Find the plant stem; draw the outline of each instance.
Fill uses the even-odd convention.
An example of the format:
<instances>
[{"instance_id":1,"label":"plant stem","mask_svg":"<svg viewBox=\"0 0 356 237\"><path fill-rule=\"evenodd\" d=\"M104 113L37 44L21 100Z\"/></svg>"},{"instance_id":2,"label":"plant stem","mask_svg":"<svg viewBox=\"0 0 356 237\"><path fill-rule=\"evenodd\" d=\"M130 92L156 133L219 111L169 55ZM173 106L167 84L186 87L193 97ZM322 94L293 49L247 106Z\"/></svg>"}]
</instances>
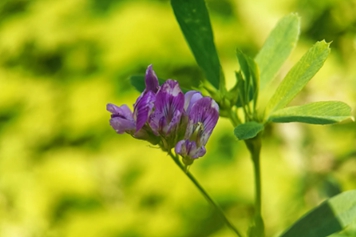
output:
<instances>
[{"instance_id":1,"label":"plant stem","mask_svg":"<svg viewBox=\"0 0 356 237\"><path fill-rule=\"evenodd\" d=\"M260 159L261 143L261 139L260 135L255 136L257 137L247 140L245 140L245 143L251 155L252 162L253 162L255 181L255 214L254 225L256 229L256 230L252 231L254 232L254 236L264 236L264 225L262 216L261 211L261 180Z\"/></svg>"},{"instance_id":2,"label":"plant stem","mask_svg":"<svg viewBox=\"0 0 356 237\"><path fill-rule=\"evenodd\" d=\"M232 122L233 126L235 127L240 124L241 124L241 122L238 116L237 115L237 111L232 109L231 109L229 113L229 117L231 122Z\"/></svg>"},{"instance_id":3,"label":"plant stem","mask_svg":"<svg viewBox=\"0 0 356 237\"><path fill-rule=\"evenodd\" d=\"M179 167L187 176L193 183L201 193L204 197L209 203L209 204L213 206L217 213L220 217L231 230L234 231L237 236L242 237L242 236L238 230L232 224L227 218L220 207L216 204L213 200L199 183L194 177L184 166L179 160L178 156L173 154L170 150L168 153L171 157L173 160Z\"/></svg>"}]
</instances>

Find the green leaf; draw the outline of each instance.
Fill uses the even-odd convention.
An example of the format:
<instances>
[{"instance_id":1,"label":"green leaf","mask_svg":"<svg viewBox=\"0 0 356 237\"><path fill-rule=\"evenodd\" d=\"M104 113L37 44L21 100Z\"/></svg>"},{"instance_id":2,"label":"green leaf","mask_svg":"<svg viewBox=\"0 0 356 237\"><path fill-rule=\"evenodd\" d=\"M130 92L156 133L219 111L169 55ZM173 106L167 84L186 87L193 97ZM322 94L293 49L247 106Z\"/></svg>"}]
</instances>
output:
<instances>
[{"instance_id":1,"label":"green leaf","mask_svg":"<svg viewBox=\"0 0 356 237\"><path fill-rule=\"evenodd\" d=\"M254 107L256 107L260 86L260 81L258 65L256 63L252 58L246 56L247 61L250 69L251 78L250 79L251 90L253 91L253 99L255 104Z\"/></svg>"},{"instance_id":2,"label":"green leaf","mask_svg":"<svg viewBox=\"0 0 356 237\"><path fill-rule=\"evenodd\" d=\"M294 224L284 233L280 237L324 237L329 235L340 231L344 228L351 223L356 221L356 190L344 192L327 200L301 218Z\"/></svg>"},{"instance_id":3,"label":"green leaf","mask_svg":"<svg viewBox=\"0 0 356 237\"><path fill-rule=\"evenodd\" d=\"M236 51L236 55L240 66L240 70L241 70L245 78L248 79L250 78L250 68L247 59L247 55L246 57L244 53L238 49Z\"/></svg>"},{"instance_id":4,"label":"green leaf","mask_svg":"<svg viewBox=\"0 0 356 237\"><path fill-rule=\"evenodd\" d=\"M330 51L329 44L324 41L321 41L316 43L313 47L309 49L307 53L303 55L299 62L290 70L284 79L280 84L272 97L268 103L266 110L266 116L269 117L269 114L286 106L304 87L309 81L319 70L322 66L326 59Z\"/></svg>"},{"instance_id":5,"label":"green leaf","mask_svg":"<svg viewBox=\"0 0 356 237\"><path fill-rule=\"evenodd\" d=\"M259 67L260 71L260 75L261 79L260 84L261 90L275 77L282 65L290 54L294 48L298 40L300 29L300 20L297 14L290 14L280 20L267 39L264 44L262 48L256 57L255 60Z\"/></svg>"},{"instance_id":6,"label":"green leaf","mask_svg":"<svg viewBox=\"0 0 356 237\"><path fill-rule=\"evenodd\" d=\"M282 123L295 122L299 122L313 124L330 124L340 122L346 119L351 118L351 108L346 104L342 102L334 101L327 101L325 102L317 102L306 104L307 105L289 107L282 109L276 111L272 113L268 119L268 121L273 122Z\"/></svg>"},{"instance_id":7,"label":"green leaf","mask_svg":"<svg viewBox=\"0 0 356 237\"><path fill-rule=\"evenodd\" d=\"M130 82L133 87L138 91L141 92L143 92L145 88L145 76L135 75L130 77Z\"/></svg>"},{"instance_id":8,"label":"green leaf","mask_svg":"<svg viewBox=\"0 0 356 237\"><path fill-rule=\"evenodd\" d=\"M207 79L215 88L219 89L220 83L220 77L222 74L221 67L216 48L214 43L213 34L208 11L204 0L171 0L171 3L174 13L182 31L199 66L204 72Z\"/></svg>"},{"instance_id":9,"label":"green leaf","mask_svg":"<svg viewBox=\"0 0 356 237\"><path fill-rule=\"evenodd\" d=\"M247 104L252 100L257 101L258 94L259 90L259 75L257 66L254 60L244 54L237 48L236 55L239 62L240 68L240 72L236 73L235 74L237 81L237 87L239 88L239 92L240 96L236 102L236 107L240 107Z\"/></svg>"},{"instance_id":10,"label":"green leaf","mask_svg":"<svg viewBox=\"0 0 356 237\"><path fill-rule=\"evenodd\" d=\"M264 129L264 125L253 121L252 122L248 122L243 124L238 125L234 130L234 133L236 137L240 140L245 140L250 139L254 137L260 132Z\"/></svg>"},{"instance_id":11,"label":"green leaf","mask_svg":"<svg viewBox=\"0 0 356 237\"><path fill-rule=\"evenodd\" d=\"M252 93L251 89L247 95L246 84L246 82L241 71L237 72L235 72L235 76L237 81L235 86L231 92L235 94L236 97L237 95L236 103L235 103L237 107L241 107L244 106L249 103L249 101L253 99L253 91Z\"/></svg>"}]
</instances>

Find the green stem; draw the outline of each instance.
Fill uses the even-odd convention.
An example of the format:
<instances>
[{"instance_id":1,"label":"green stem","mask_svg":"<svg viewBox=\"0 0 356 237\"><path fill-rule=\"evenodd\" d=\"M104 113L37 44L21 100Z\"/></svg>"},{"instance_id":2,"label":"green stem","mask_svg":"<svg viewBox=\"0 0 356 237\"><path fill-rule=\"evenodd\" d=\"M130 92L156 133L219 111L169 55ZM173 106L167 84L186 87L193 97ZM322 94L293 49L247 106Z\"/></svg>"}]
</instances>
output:
<instances>
[{"instance_id":1,"label":"green stem","mask_svg":"<svg viewBox=\"0 0 356 237\"><path fill-rule=\"evenodd\" d=\"M179 160L178 156L174 155L170 150L168 153L176 164L178 165L180 169L184 172L197 188L208 202L209 202L209 204L213 206L217 213L220 217L231 230L234 231L237 236L242 237L242 236L238 230L232 224L227 218L224 214L222 210L213 200L199 183L194 177L184 166Z\"/></svg>"},{"instance_id":2,"label":"green stem","mask_svg":"<svg viewBox=\"0 0 356 237\"><path fill-rule=\"evenodd\" d=\"M251 155L252 162L253 162L255 181L255 212L254 225L256 229L253 236L264 236L264 225L262 217L261 208L261 180L260 159L261 143L261 139L260 135L255 136L257 137L244 141Z\"/></svg>"},{"instance_id":3,"label":"green stem","mask_svg":"<svg viewBox=\"0 0 356 237\"><path fill-rule=\"evenodd\" d=\"M241 122L238 116L237 115L237 111L232 109L231 109L229 113L229 117L234 127L235 127L240 124L241 124Z\"/></svg>"}]
</instances>

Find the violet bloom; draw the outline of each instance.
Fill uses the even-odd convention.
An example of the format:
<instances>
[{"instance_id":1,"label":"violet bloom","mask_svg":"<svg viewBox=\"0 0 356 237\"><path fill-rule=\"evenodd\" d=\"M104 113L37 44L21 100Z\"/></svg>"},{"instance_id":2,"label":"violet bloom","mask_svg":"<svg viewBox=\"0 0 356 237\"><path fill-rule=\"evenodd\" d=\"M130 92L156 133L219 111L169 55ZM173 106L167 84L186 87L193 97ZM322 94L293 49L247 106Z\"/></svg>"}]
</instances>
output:
<instances>
[{"instance_id":1,"label":"violet bloom","mask_svg":"<svg viewBox=\"0 0 356 237\"><path fill-rule=\"evenodd\" d=\"M149 65L146 71L145 80L146 88L139 97L134 105L134 113L131 112L127 105L123 105L119 107L115 105L111 104L107 104L107 110L112 113L111 115L110 124L117 133L121 134L125 132L130 134L134 137L140 139L146 140L154 144L157 144L159 140L152 132L150 128L146 125L149 115L152 111L156 96L157 91L160 89L158 79L155 73L152 68L152 65Z\"/></svg>"},{"instance_id":2,"label":"violet bloom","mask_svg":"<svg viewBox=\"0 0 356 237\"><path fill-rule=\"evenodd\" d=\"M160 88L157 76L156 75L152 68L152 65L149 65L146 71L145 79L145 83L146 87L145 89L139 97L134 105L134 117L136 121L136 131L139 131L144 125L148 120L149 113L150 113L153 108L156 97L156 93Z\"/></svg>"},{"instance_id":3,"label":"violet bloom","mask_svg":"<svg viewBox=\"0 0 356 237\"><path fill-rule=\"evenodd\" d=\"M135 102L133 112L129 109L127 105L118 106L111 104L107 104L107 109L111 114L110 124L118 134L127 133L131 135L135 138L146 140L153 144L157 144L165 151L169 151L174 147L177 154L182 155L184 164L189 165L196 159L203 156L206 152L205 146L217 122L219 115L219 108L216 102L210 97L203 97L199 91L189 91L184 95L177 81L169 79L160 87L157 77L150 64L146 70L145 81L146 86L144 90Z\"/></svg>"},{"instance_id":4,"label":"violet bloom","mask_svg":"<svg viewBox=\"0 0 356 237\"><path fill-rule=\"evenodd\" d=\"M177 130L180 124L181 119L184 109L184 95L179 86L178 82L173 80L168 79L161 87L159 91L157 92L154 105L154 110L149 118L149 124L154 134L162 137L162 142L161 147L166 150L168 150L175 146L176 140L175 142Z\"/></svg>"},{"instance_id":5,"label":"violet bloom","mask_svg":"<svg viewBox=\"0 0 356 237\"><path fill-rule=\"evenodd\" d=\"M183 157L183 162L187 165L193 164L193 160L203 156L206 152L205 146L218 120L219 116L219 108L216 102L212 98L208 97L200 97L198 92L187 92L186 97L188 100L190 97L189 104L187 101L185 105L188 118L188 122L184 139L178 142L175 147L175 152Z\"/></svg>"},{"instance_id":6,"label":"violet bloom","mask_svg":"<svg viewBox=\"0 0 356 237\"><path fill-rule=\"evenodd\" d=\"M125 132L130 133L128 134L133 134L136 128L136 123L133 117L133 114L126 104L119 107L113 104L108 103L110 104L107 104L107 110L112 113L111 115L110 124L114 129L117 133L122 134Z\"/></svg>"}]
</instances>

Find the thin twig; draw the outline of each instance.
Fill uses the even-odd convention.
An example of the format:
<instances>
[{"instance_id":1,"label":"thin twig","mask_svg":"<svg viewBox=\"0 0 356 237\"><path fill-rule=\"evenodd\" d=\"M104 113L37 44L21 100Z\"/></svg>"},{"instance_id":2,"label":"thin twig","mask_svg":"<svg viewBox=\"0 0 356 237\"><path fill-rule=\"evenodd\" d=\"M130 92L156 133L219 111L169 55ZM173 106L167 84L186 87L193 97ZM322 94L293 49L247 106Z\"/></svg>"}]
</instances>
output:
<instances>
[{"instance_id":1,"label":"thin twig","mask_svg":"<svg viewBox=\"0 0 356 237\"><path fill-rule=\"evenodd\" d=\"M213 200L199 183L194 177L184 166L179 160L178 156L174 155L170 150L168 153L176 164L178 165L180 169L184 172L197 188L208 202L211 204L219 215L220 217L231 230L234 231L237 236L242 237L242 236L238 230L232 224L227 218L220 207L216 204Z\"/></svg>"}]
</instances>

